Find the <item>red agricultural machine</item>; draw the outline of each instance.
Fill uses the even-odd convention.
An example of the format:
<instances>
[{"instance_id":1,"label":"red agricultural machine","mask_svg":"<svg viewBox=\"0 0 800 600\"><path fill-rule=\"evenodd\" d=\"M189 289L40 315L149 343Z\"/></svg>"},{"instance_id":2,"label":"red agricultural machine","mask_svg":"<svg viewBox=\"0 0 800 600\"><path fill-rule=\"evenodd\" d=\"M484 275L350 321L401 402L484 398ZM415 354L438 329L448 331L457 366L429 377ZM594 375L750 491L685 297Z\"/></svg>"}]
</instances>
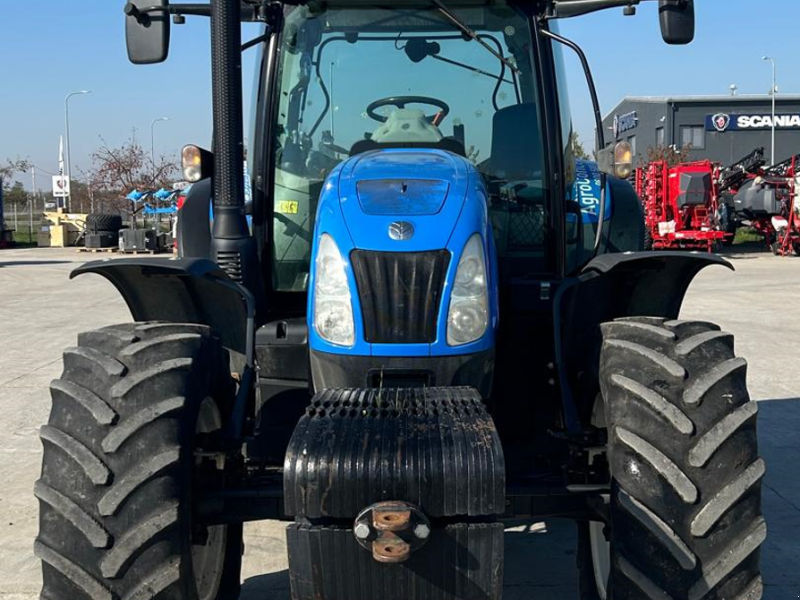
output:
<instances>
[{"instance_id":1,"label":"red agricultural machine","mask_svg":"<svg viewBox=\"0 0 800 600\"><path fill-rule=\"evenodd\" d=\"M800 201L798 201L798 174L797 169L800 162L800 156L795 156L790 159L790 164L785 175L785 189L782 204L783 211L781 215L772 218L772 224L776 233L775 240L772 244L771 248L776 255L786 256L792 254L800 256Z\"/></svg>"},{"instance_id":2,"label":"red agricultural machine","mask_svg":"<svg viewBox=\"0 0 800 600\"><path fill-rule=\"evenodd\" d=\"M718 215L719 202L716 184L719 170L717 165L706 160L670 166L666 161L654 161L636 171L636 191L643 203L646 223L645 244L648 249L688 249L713 251L716 245L730 235L720 229Z\"/></svg>"},{"instance_id":3,"label":"red agricultural machine","mask_svg":"<svg viewBox=\"0 0 800 600\"><path fill-rule=\"evenodd\" d=\"M718 185L722 201L730 204L733 214L730 219L741 221L749 225L763 236L766 246L776 254L783 255L800 253L800 217L796 200L798 171L800 164L800 155L794 156L771 167L765 168L764 152L763 148L759 148L742 160L721 172Z\"/></svg>"}]
</instances>

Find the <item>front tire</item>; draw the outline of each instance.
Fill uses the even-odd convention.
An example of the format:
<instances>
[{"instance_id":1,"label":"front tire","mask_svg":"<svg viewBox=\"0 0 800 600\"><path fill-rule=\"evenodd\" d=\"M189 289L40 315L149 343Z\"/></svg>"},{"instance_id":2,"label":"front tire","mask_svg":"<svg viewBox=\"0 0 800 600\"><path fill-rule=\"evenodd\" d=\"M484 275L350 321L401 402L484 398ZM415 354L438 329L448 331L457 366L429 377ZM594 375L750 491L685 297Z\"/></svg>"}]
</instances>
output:
<instances>
[{"instance_id":1,"label":"front tire","mask_svg":"<svg viewBox=\"0 0 800 600\"><path fill-rule=\"evenodd\" d=\"M40 431L44 447L42 474L34 490L40 502L40 530L34 550L43 563L43 598L54 600L220 600L238 597L242 546L242 525L202 527L195 523L192 510L199 472L208 473L208 462L195 456L195 436L220 430L234 393L226 352L207 327L191 324L133 323L80 334L78 347L64 351L64 375L50 385L53 402L49 423Z\"/></svg>"},{"instance_id":2,"label":"front tire","mask_svg":"<svg viewBox=\"0 0 800 600\"><path fill-rule=\"evenodd\" d=\"M600 379L609 433L608 455L612 479L610 513L611 570L610 583L612 600L734 600L758 600L764 591L759 569L760 547L766 536L766 526L761 513L761 482L765 467L757 452L756 404L750 401L745 382L746 362L734 356L732 336L707 323L670 321L659 319L625 319L602 325L604 341L600 366Z\"/></svg>"}]
</instances>

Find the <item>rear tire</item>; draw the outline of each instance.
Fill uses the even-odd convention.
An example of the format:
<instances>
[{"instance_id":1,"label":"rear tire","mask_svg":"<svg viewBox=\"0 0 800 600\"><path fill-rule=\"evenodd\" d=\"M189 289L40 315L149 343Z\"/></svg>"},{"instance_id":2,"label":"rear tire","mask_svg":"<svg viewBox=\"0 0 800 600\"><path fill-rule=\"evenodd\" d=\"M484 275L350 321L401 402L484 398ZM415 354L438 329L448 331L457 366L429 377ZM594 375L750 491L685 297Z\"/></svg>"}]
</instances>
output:
<instances>
[{"instance_id":1,"label":"rear tire","mask_svg":"<svg viewBox=\"0 0 800 600\"><path fill-rule=\"evenodd\" d=\"M611 595L614 600L667 600L758 600L764 591L759 569L760 547L767 533L762 513L760 488L765 466L757 451L756 422L757 405L750 401L745 382L746 362L734 356L732 336L709 323L668 321L661 319L625 319L603 325L604 343L601 356L600 378L609 432L608 454L612 480L610 513L611 545Z\"/></svg>"},{"instance_id":2,"label":"rear tire","mask_svg":"<svg viewBox=\"0 0 800 600\"><path fill-rule=\"evenodd\" d=\"M242 525L199 528L193 523L192 507L200 464L205 474L211 466L194 457L196 433L209 433L221 427L234 393L226 352L207 327L192 324L138 323L105 328L78 336L78 347L64 351L64 375L50 385L53 402L49 423L42 428L44 455L41 477L34 490L40 501L40 529L34 552L43 562L43 599L69 600L220 600L238 597L242 547Z\"/></svg>"},{"instance_id":3,"label":"rear tire","mask_svg":"<svg viewBox=\"0 0 800 600\"><path fill-rule=\"evenodd\" d=\"M122 227L122 219L120 215L99 213L92 213L87 215L86 220L86 226L90 231L97 232L106 232L117 233Z\"/></svg>"}]
</instances>

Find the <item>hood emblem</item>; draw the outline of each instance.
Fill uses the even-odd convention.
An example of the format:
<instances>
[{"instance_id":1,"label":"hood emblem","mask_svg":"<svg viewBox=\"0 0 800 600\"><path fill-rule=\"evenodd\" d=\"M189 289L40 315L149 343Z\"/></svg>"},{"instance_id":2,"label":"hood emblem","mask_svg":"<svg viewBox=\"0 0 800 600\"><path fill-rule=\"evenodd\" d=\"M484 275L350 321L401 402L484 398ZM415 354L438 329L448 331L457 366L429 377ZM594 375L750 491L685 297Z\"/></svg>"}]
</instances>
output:
<instances>
[{"instance_id":1,"label":"hood emblem","mask_svg":"<svg viewBox=\"0 0 800 600\"><path fill-rule=\"evenodd\" d=\"M412 223L405 221L398 221L390 224L389 227L388 234L391 239L398 241L405 241L409 240L413 237L415 230Z\"/></svg>"}]
</instances>

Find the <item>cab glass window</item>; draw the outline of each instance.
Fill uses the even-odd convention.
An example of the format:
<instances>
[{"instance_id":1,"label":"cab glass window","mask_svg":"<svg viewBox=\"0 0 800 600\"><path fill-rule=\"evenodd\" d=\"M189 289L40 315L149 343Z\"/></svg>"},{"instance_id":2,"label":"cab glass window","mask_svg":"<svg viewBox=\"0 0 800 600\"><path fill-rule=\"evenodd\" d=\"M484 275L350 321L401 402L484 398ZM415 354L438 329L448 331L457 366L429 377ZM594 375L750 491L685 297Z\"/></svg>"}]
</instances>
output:
<instances>
[{"instance_id":1,"label":"cab glass window","mask_svg":"<svg viewBox=\"0 0 800 600\"><path fill-rule=\"evenodd\" d=\"M307 286L316 204L325 178L335 166L348 157L373 149L412 145L441 148L467 157L486 178L492 197L492 220L500 251L544 252L545 197L540 116L532 59L532 37L529 19L501 1L480 6L448 7L506 61L501 61L478 42L468 39L434 7L372 8L293 8L287 14L279 52L277 135L274 170L273 288L284 291L304 291Z\"/></svg>"}]
</instances>

